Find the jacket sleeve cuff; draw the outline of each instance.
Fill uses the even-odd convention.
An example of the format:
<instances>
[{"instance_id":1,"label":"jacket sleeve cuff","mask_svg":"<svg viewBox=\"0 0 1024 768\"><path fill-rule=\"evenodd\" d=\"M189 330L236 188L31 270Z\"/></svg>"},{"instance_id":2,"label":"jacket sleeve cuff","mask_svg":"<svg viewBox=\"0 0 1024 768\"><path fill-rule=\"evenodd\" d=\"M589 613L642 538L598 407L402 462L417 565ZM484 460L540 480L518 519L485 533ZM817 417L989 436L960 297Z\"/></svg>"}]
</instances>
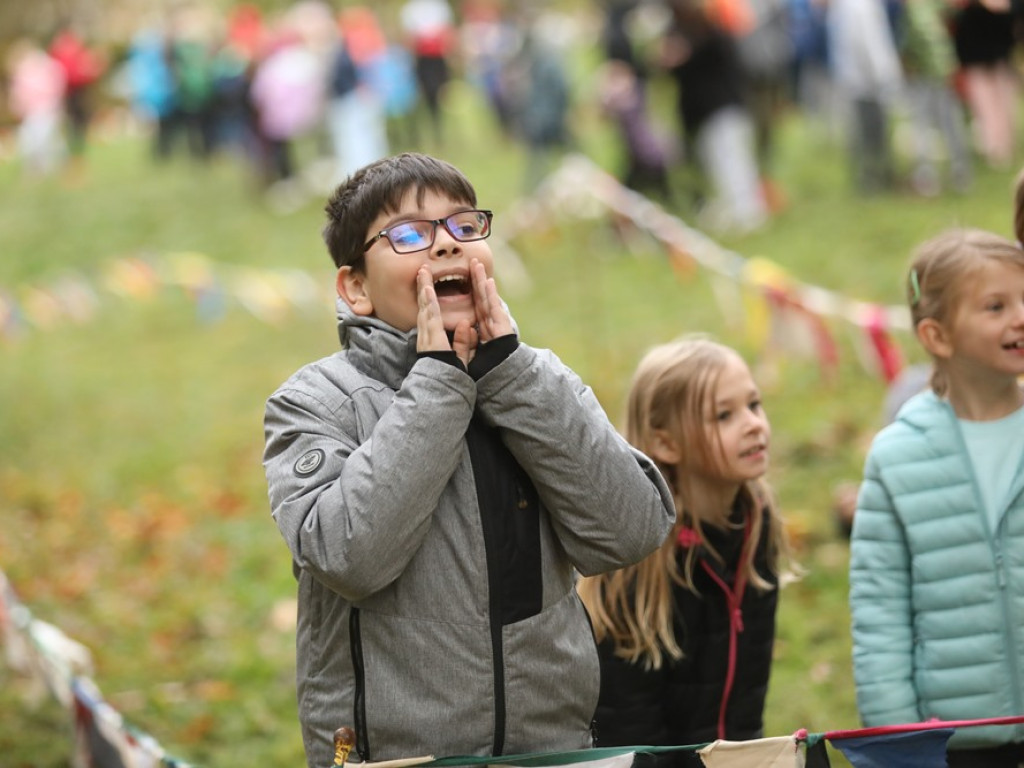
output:
<instances>
[{"instance_id":1,"label":"jacket sleeve cuff","mask_svg":"<svg viewBox=\"0 0 1024 768\"><path fill-rule=\"evenodd\" d=\"M517 349L519 343L517 334L514 333L499 337L477 347L476 353L469 365L468 371L473 380L478 380L506 359Z\"/></svg>"},{"instance_id":2,"label":"jacket sleeve cuff","mask_svg":"<svg viewBox=\"0 0 1024 768\"><path fill-rule=\"evenodd\" d=\"M468 372L465 366L454 350L445 350L443 351L428 351L416 353L418 358L432 358L448 364L459 369L464 372Z\"/></svg>"}]
</instances>

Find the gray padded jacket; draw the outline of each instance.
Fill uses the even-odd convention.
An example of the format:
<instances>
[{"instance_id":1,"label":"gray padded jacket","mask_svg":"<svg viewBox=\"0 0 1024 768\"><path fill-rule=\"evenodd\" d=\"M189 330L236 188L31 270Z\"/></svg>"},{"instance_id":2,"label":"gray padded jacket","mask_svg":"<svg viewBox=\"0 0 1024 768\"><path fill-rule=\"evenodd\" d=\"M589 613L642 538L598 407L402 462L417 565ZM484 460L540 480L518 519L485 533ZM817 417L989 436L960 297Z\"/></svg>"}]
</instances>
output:
<instances>
[{"instance_id":1,"label":"gray padded jacket","mask_svg":"<svg viewBox=\"0 0 1024 768\"><path fill-rule=\"evenodd\" d=\"M332 764L332 732L343 724L356 728L358 756L367 761L416 755L481 755L589 747L599 684L599 664L589 620L574 588L576 573L593 574L637 562L660 545L676 517L669 490L653 463L617 434L591 390L551 353L521 344L477 381L455 364L415 354L416 332L402 333L373 318L356 317L339 301L340 352L303 367L271 396L266 405L264 461L273 516L290 550L298 586L297 677L300 722L309 766L323 768ZM539 573L522 575L537 585L537 611L505 623L495 605L495 562L467 435L472 420L487 425L528 478L529 492L520 492L519 509L532 504L538 511L527 559Z\"/></svg>"}]
</instances>

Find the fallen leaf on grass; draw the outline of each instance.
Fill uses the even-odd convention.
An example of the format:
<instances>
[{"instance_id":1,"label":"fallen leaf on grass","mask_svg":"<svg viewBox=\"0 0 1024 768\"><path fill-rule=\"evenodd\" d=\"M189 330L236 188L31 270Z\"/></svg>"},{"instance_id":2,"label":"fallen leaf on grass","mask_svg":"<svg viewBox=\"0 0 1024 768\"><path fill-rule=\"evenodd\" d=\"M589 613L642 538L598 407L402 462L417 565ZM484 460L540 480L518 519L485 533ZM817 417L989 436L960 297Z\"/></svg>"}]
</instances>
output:
<instances>
[{"instance_id":1,"label":"fallen leaf on grass","mask_svg":"<svg viewBox=\"0 0 1024 768\"><path fill-rule=\"evenodd\" d=\"M296 626L297 616L297 601L294 599L284 599L276 602L272 608L270 614L270 625L276 630L283 632L288 632L294 630Z\"/></svg>"}]
</instances>

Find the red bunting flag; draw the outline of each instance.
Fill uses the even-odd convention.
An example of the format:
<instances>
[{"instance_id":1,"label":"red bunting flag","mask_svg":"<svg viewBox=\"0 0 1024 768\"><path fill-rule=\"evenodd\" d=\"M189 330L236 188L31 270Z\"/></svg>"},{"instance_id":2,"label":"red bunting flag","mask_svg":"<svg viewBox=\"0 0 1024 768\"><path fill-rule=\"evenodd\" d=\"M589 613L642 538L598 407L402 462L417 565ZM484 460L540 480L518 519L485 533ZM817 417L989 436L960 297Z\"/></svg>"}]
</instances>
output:
<instances>
[{"instance_id":1,"label":"red bunting flag","mask_svg":"<svg viewBox=\"0 0 1024 768\"><path fill-rule=\"evenodd\" d=\"M866 329L885 381L890 384L897 378L904 365L902 353L889 334L887 317L883 308L876 305L871 307L867 318Z\"/></svg>"}]
</instances>

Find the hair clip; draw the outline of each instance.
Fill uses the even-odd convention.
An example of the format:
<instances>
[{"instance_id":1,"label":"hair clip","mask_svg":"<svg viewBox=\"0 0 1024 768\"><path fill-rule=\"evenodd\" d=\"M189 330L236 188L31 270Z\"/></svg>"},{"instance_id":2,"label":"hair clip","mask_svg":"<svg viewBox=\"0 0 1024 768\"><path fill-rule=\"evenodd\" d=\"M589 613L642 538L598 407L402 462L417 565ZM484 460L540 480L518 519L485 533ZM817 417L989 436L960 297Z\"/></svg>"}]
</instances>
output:
<instances>
[{"instance_id":1,"label":"hair clip","mask_svg":"<svg viewBox=\"0 0 1024 768\"><path fill-rule=\"evenodd\" d=\"M921 292L920 285L916 269L911 269L909 275L912 292L912 297L911 306L915 307L920 303L921 297Z\"/></svg>"}]
</instances>

